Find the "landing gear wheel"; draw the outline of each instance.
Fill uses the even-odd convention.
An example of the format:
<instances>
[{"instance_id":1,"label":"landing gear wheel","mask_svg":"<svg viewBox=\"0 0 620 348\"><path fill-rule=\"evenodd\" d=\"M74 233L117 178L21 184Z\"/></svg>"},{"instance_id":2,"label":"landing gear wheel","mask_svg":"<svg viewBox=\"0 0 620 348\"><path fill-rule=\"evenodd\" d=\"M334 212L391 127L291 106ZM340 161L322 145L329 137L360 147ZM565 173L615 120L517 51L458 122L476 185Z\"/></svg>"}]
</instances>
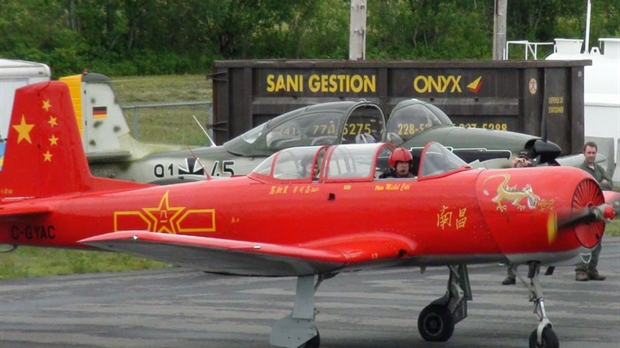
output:
<instances>
[{"instance_id":1,"label":"landing gear wheel","mask_svg":"<svg viewBox=\"0 0 620 348\"><path fill-rule=\"evenodd\" d=\"M315 336L304 344L302 347L303 348L319 348L320 344L320 336L318 330L317 331L317 335Z\"/></svg>"},{"instance_id":2,"label":"landing gear wheel","mask_svg":"<svg viewBox=\"0 0 620 348\"><path fill-rule=\"evenodd\" d=\"M424 340L432 342L443 342L448 340L452 335L454 331L454 315L448 310L446 306L437 304L431 304L424 308L420 314L418 320L418 329L420 334Z\"/></svg>"},{"instance_id":3,"label":"landing gear wheel","mask_svg":"<svg viewBox=\"0 0 620 348\"><path fill-rule=\"evenodd\" d=\"M537 342L537 330L535 330L531 333L529 341L529 348L559 348L559 340L557 336L553 330L549 328L545 328L542 332L541 338L541 342L539 345Z\"/></svg>"}]
</instances>

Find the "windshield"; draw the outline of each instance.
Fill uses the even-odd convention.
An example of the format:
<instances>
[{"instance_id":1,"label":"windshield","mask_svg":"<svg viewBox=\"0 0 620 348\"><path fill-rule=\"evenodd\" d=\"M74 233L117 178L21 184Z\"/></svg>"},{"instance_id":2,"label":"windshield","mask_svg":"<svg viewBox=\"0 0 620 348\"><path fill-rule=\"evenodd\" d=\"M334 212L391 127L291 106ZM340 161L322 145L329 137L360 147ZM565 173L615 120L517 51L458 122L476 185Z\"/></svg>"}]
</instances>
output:
<instances>
[{"instance_id":1,"label":"windshield","mask_svg":"<svg viewBox=\"0 0 620 348\"><path fill-rule=\"evenodd\" d=\"M254 143L258 137L260 137L265 127L266 123L264 123L248 131L240 136L243 140L250 144Z\"/></svg>"},{"instance_id":2,"label":"windshield","mask_svg":"<svg viewBox=\"0 0 620 348\"><path fill-rule=\"evenodd\" d=\"M251 172L263 175L270 176L271 174L271 170L273 161L277 154L277 153L272 155L266 159Z\"/></svg>"},{"instance_id":3,"label":"windshield","mask_svg":"<svg viewBox=\"0 0 620 348\"><path fill-rule=\"evenodd\" d=\"M443 146L438 143L432 142L427 145L422 154L420 173L420 177L425 177L436 176L460 169L467 166L466 163Z\"/></svg>"}]
</instances>

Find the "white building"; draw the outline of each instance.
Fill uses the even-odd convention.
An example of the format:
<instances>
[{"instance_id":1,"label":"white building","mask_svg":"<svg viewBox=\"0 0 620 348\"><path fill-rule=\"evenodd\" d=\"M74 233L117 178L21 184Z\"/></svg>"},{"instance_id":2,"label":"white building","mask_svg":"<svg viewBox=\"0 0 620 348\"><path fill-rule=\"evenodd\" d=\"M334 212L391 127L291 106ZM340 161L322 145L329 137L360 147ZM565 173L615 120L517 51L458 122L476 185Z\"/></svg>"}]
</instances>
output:
<instances>
[{"instance_id":1,"label":"white building","mask_svg":"<svg viewBox=\"0 0 620 348\"><path fill-rule=\"evenodd\" d=\"M615 185L620 185L620 172L618 168L620 161L619 145L620 133L620 38L599 38L600 47L594 47L588 52L581 52L583 40L555 39L555 52L546 58L553 60L570 60L585 59L592 60L592 66L585 66L584 105L584 135L586 139L596 141L599 146L599 152L607 156L608 162L613 165L615 161L614 179Z\"/></svg>"}]
</instances>

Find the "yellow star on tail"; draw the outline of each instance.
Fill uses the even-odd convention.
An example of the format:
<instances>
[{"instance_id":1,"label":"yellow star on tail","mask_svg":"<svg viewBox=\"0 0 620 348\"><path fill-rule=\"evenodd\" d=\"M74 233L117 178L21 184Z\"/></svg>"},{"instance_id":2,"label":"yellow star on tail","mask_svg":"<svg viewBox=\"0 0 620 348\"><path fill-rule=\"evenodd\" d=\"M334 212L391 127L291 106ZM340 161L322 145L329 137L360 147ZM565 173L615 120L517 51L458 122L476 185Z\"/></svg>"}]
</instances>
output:
<instances>
[{"instance_id":1,"label":"yellow star on tail","mask_svg":"<svg viewBox=\"0 0 620 348\"><path fill-rule=\"evenodd\" d=\"M19 133L17 143L19 143L24 139L31 144L32 144L32 142L30 136L30 132L34 126L34 124L28 124L26 123L24 115L22 115L21 122L19 125L13 125L12 127Z\"/></svg>"},{"instance_id":2,"label":"yellow star on tail","mask_svg":"<svg viewBox=\"0 0 620 348\"><path fill-rule=\"evenodd\" d=\"M49 152L49 149L44 155L44 162L51 162L52 158L53 155Z\"/></svg>"},{"instance_id":3,"label":"yellow star on tail","mask_svg":"<svg viewBox=\"0 0 620 348\"><path fill-rule=\"evenodd\" d=\"M57 118L52 116L50 116L50 120L47 122L49 123L51 127L57 126L58 125L57 122Z\"/></svg>"}]
</instances>

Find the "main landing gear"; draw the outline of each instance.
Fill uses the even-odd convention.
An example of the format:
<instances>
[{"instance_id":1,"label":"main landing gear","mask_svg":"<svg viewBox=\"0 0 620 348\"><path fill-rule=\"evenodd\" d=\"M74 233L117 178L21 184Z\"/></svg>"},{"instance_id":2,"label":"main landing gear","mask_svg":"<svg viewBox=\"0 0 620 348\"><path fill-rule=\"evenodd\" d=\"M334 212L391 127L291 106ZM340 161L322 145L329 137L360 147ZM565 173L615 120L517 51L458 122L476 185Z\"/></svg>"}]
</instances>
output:
<instances>
[{"instance_id":1,"label":"main landing gear","mask_svg":"<svg viewBox=\"0 0 620 348\"><path fill-rule=\"evenodd\" d=\"M314 284L315 276L298 276L294 307L291 314L277 321L273 327L270 336L270 344L274 346L289 348L319 348L320 344L320 335L314 323L315 317L314 295L323 280L330 278L337 274L330 274L326 275L319 275L317 282Z\"/></svg>"},{"instance_id":2,"label":"main landing gear","mask_svg":"<svg viewBox=\"0 0 620 348\"><path fill-rule=\"evenodd\" d=\"M440 342L446 341L453 335L455 324L459 322L467 317L467 301L472 299L470 284L466 265L458 265L456 266L449 266L450 274L446 294L440 298L431 303L423 309L418 318L418 330L423 339L427 341Z\"/></svg>"},{"instance_id":3,"label":"main landing gear","mask_svg":"<svg viewBox=\"0 0 620 348\"><path fill-rule=\"evenodd\" d=\"M421 335L426 341L441 342L449 340L453 334L455 325L467 317L467 301L472 301L472 295L468 273L466 265L449 266L450 274L445 295L431 303L423 309L418 318L418 329ZM294 307L291 314L277 321L270 334L270 343L274 346L288 348L320 348L320 336L314 322L315 318L314 295L323 280L330 278L337 274L319 275L317 282L313 276L298 276ZM540 264L532 262L529 266L528 276L530 283L518 275L518 277L530 292L530 301L535 303L535 312L540 320L537 328L530 335L529 348L559 348L559 341L549 320L546 315L539 278Z\"/></svg>"},{"instance_id":4,"label":"main landing gear","mask_svg":"<svg viewBox=\"0 0 620 348\"><path fill-rule=\"evenodd\" d=\"M535 306L534 311L539 318L540 321L537 327L531 334L529 340L529 348L559 348L559 340L553 329L552 324L546 315L539 276L540 270L540 263L536 262L532 262L527 265L529 266L528 273L529 283L519 276L519 278L528 289L530 293L530 302L533 302Z\"/></svg>"}]
</instances>

